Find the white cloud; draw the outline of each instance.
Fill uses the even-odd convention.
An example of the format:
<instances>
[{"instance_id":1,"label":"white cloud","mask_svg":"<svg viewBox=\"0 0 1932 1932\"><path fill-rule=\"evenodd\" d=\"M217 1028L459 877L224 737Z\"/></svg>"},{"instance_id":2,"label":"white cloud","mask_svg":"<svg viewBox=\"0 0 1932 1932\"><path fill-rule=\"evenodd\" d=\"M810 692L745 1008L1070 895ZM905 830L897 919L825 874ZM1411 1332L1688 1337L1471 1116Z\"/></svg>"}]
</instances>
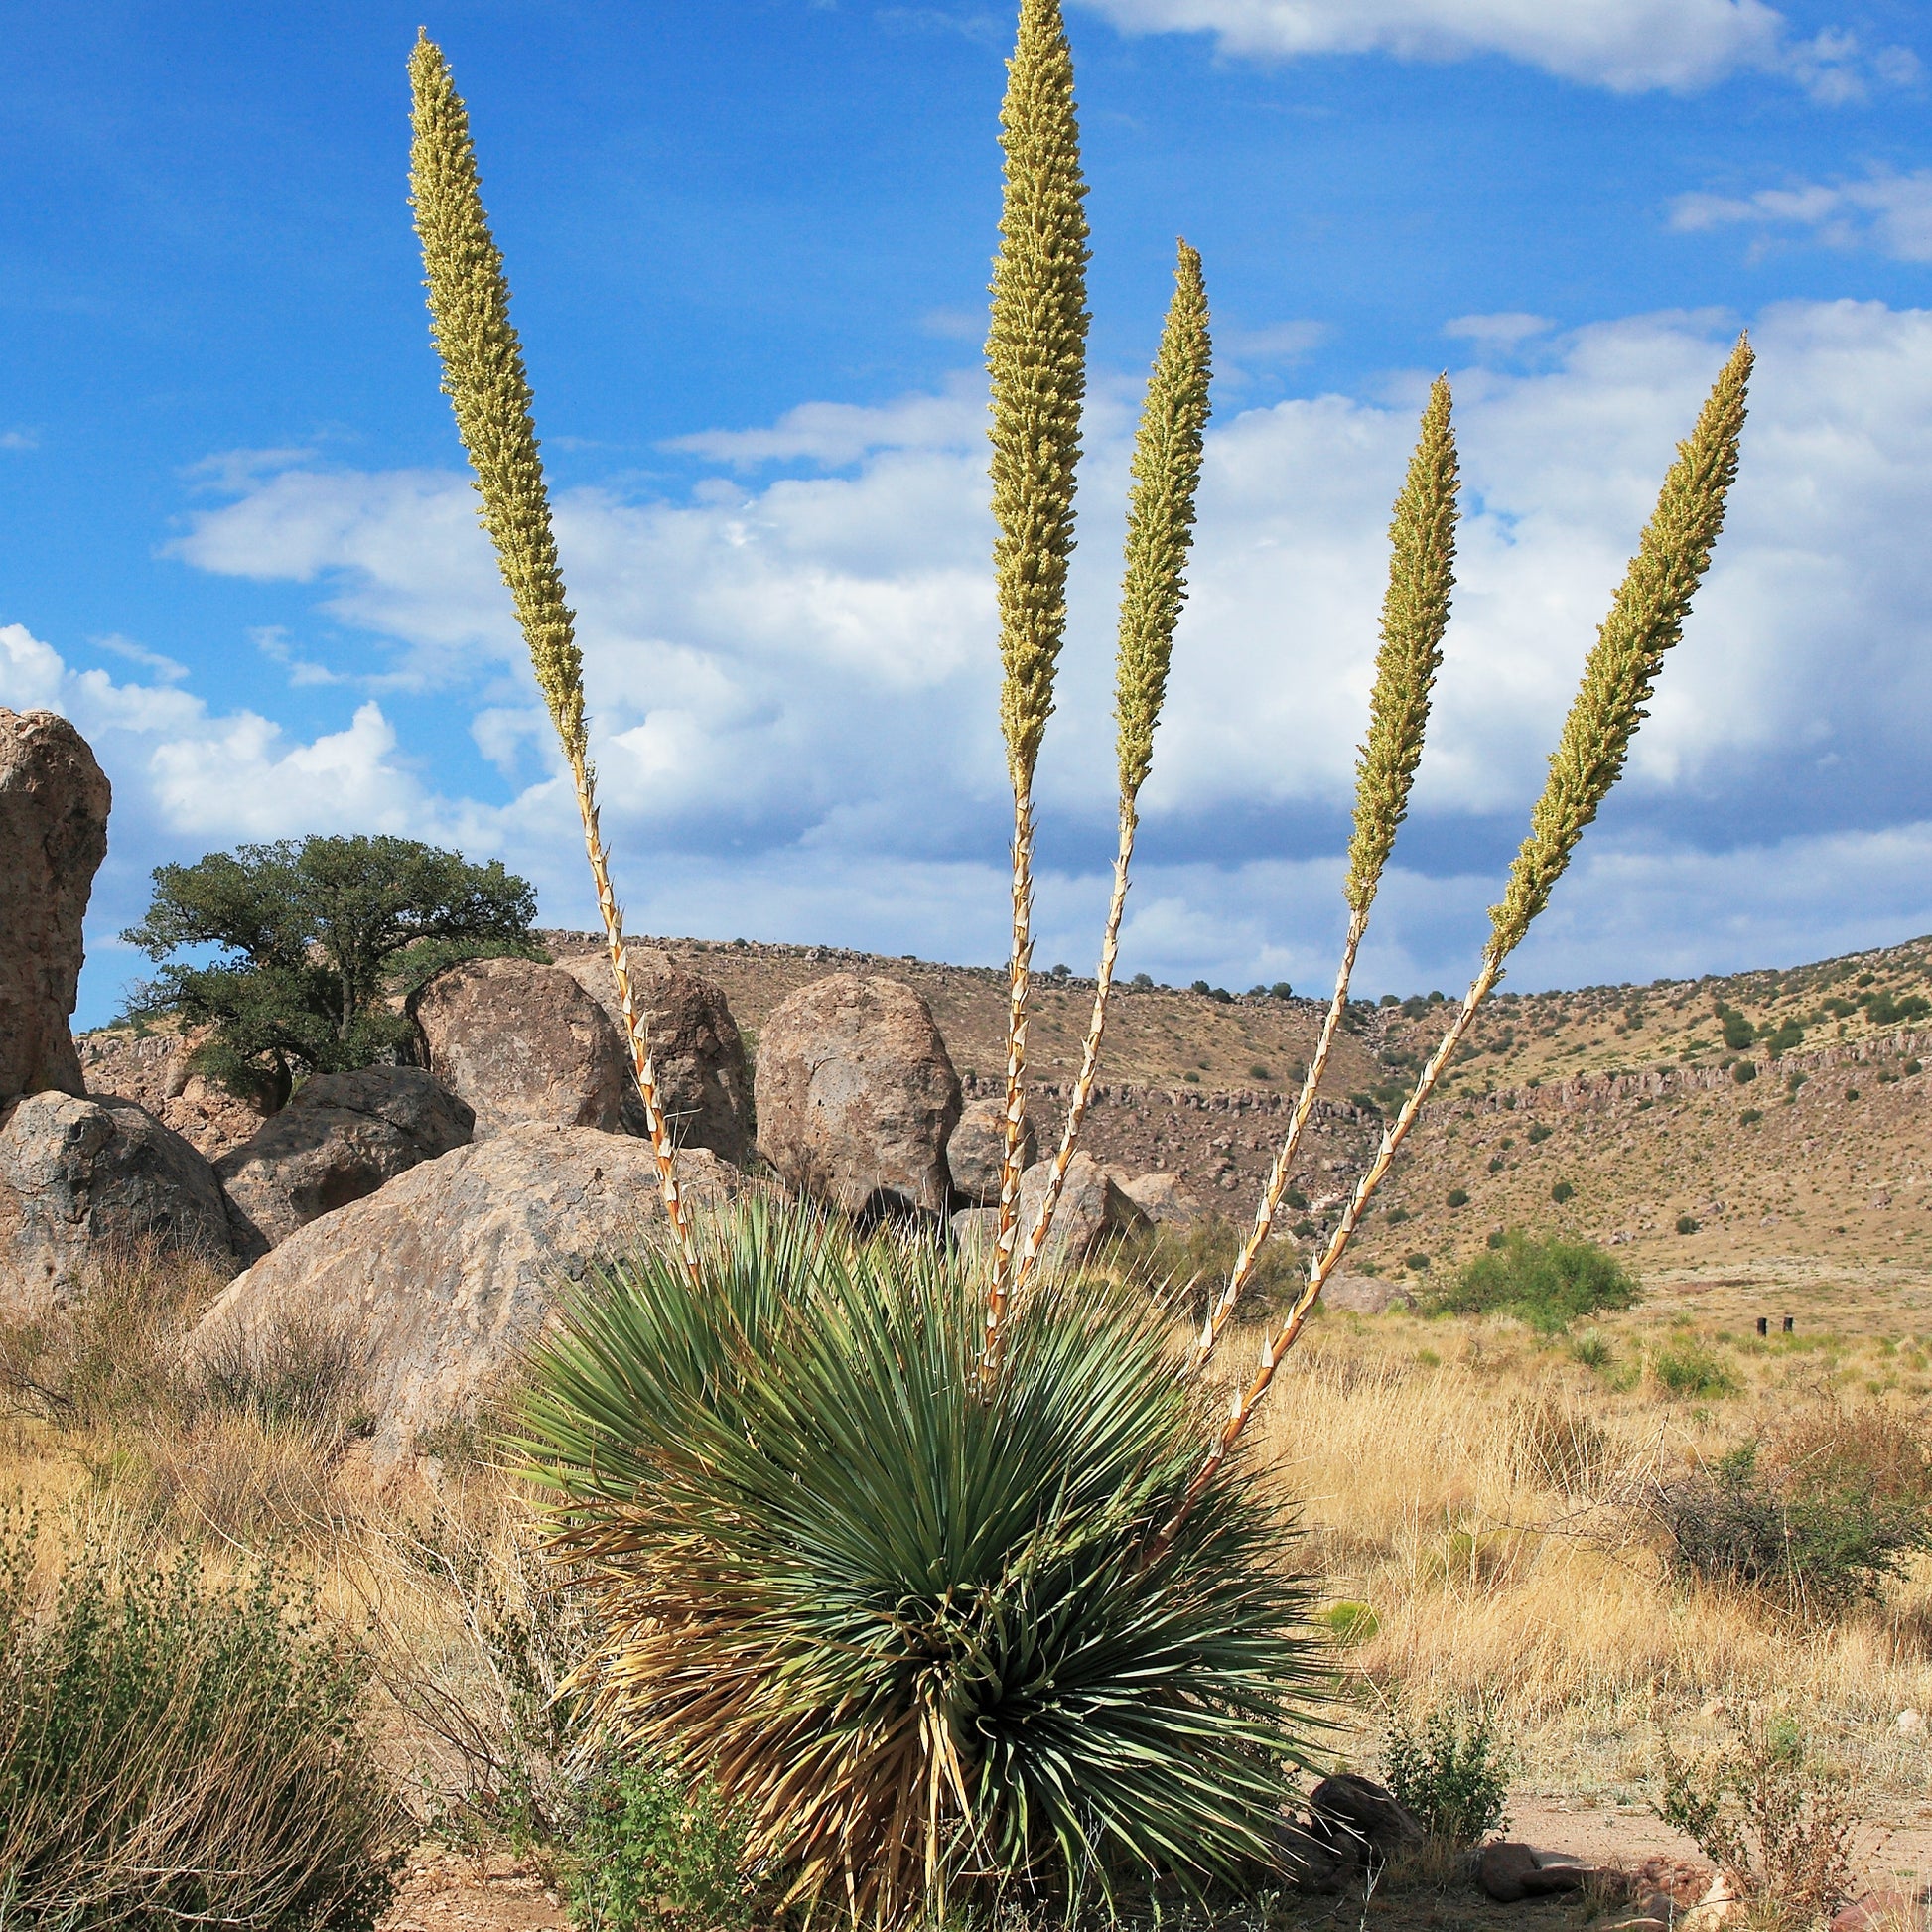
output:
<instances>
[{"instance_id":1,"label":"white cloud","mask_svg":"<svg viewBox=\"0 0 1932 1932\"><path fill-rule=\"evenodd\" d=\"M1258 59L1288 59L1319 54L1384 52L1405 59L1446 60L1494 53L1569 79L1621 91L1700 89L1744 69L1780 72L1829 102L1858 96L1872 78L1890 83L1910 78L1916 67L1906 50L1886 49L1867 59L1853 35L1835 31L1794 42L1783 14L1758 0L1081 0L1124 32L1206 32L1229 54Z\"/></svg>"},{"instance_id":2,"label":"white cloud","mask_svg":"<svg viewBox=\"0 0 1932 1932\"><path fill-rule=\"evenodd\" d=\"M760 443L721 441L716 460L817 461L841 474L703 483L687 501L633 503L592 488L559 499L559 544L580 620L608 817L632 917L644 929L828 939L978 960L1000 953L1004 825L984 462L965 378L955 391L865 411L794 411ZM1729 527L1620 789L1527 957L1521 978L1607 979L1816 954L1928 926L1922 721L1932 714L1932 314L1840 302L1776 307L1753 325L1760 360ZM1129 971L1316 983L1331 969L1337 865L1373 657L1389 516L1425 389L1422 374L1393 378L1391 403L1321 395L1221 416L1209 435L1191 598L1178 638L1128 930ZM502 775L493 798L462 797L375 702L314 739L248 713L217 717L187 687L76 673L19 627L0 633L0 703L56 703L109 745L133 839L174 856L289 829L401 829L501 856L539 882L548 917L588 918L572 813L464 478L238 464L231 502L202 512L180 548L203 569L310 584L321 609L382 640L396 681L441 690L438 710ZM1466 965L1600 616L1735 326L1724 316L1659 314L1549 337L1530 374L1476 367L1454 377L1466 489L1454 621L1413 819L1379 909L1367 968L1379 986L1449 985ZM1112 812L1111 650L1133 384L1096 380L1059 707L1042 760L1041 953L1084 962L1098 924Z\"/></svg>"},{"instance_id":3,"label":"white cloud","mask_svg":"<svg viewBox=\"0 0 1932 1932\"><path fill-rule=\"evenodd\" d=\"M1480 346L1508 349L1549 331L1555 326L1549 319L1523 312L1501 312L1490 314L1472 314L1452 319L1444 326L1444 335L1451 339L1470 341Z\"/></svg>"},{"instance_id":4,"label":"white cloud","mask_svg":"<svg viewBox=\"0 0 1932 1932\"><path fill-rule=\"evenodd\" d=\"M1906 174L1873 170L1864 179L1826 184L1800 182L1736 198L1702 192L1683 195L1672 205L1671 225L1680 231L1701 232L1733 225L1800 233L1821 244L1842 248L1870 248L1901 261L1932 262L1932 168Z\"/></svg>"},{"instance_id":5,"label":"white cloud","mask_svg":"<svg viewBox=\"0 0 1932 1932\"><path fill-rule=\"evenodd\" d=\"M975 376L955 375L944 395L910 394L879 408L812 401L788 411L772 428L744 431L708 431L671 440L665 447L743 468L800 460L840 468L881 449L973 448L983 443L988 422L984 387Z\"/></svg>"}]
</instances>

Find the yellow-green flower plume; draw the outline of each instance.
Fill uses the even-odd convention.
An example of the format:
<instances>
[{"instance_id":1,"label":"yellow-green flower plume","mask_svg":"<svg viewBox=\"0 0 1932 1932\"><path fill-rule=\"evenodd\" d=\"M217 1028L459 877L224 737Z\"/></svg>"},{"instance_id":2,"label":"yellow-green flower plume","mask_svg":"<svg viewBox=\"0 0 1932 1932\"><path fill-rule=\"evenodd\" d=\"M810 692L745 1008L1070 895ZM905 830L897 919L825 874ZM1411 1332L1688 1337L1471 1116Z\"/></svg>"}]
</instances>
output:
<instances>
[{"instance_id":1,"label":"yellow-green flower plume","mask_svg":"<svg viewBox=\"0 0 1932 1932\"><path fill-rule=\"evenodd\" d=\"M1517 945L1549 897L1584 830L1624 768L1629 745L1643 716L1665 651L1679 641L1694 594L1707 571L1736 472L1753 351L1742 335L1667 475L1658 502L1588 658L1525 840L1515 860L1502 900L1491 909L1492 933L1486 956L1499 962Z\"/></svg>"},{"instance_id":2,"label":"yellow-green flower plume","mask_svg":"<svg viewBox=\"0 0 1932 1932\"><path fill-rule=\"evenodd\" d=\"M1301 1333L1416 1119L1458 1051L1479 1007L1502 974L1504 961L1545 905L1578 841L1621 771L1666 650L1679 641L1694 593L1707 571L1736 471L1753 355L1747 338L1741 336L1686 442L1681 444L1637 550L1593 647L1501 902L1492 909L1492 931L1474 980L1364 1172L1295 1305L1263 1344L1255 1375L1231 1397L1228 1417L1175 1514L1154 1544L1164 1548L1220 1468Z\"/></svg>"},{"instance_id":3,"label":"yellow-green flower plume","mask_svg":"<svg viewBox=\"0 0 1932 1932\"><path fill-rule=\"evenodd\" d=\"M408 62L413 93L411 201L424 257L432 331L457 423L482 499L481 520L490 537L573 779L589 859L668 1221L695 1281L699 1262L676 1174L674 1146L658 1099L647 1026L632 994L622 927L601 832L585 718L582 661L562 580L520 343L509 318L509 295L502 259L488 227L465 105L440 50L421 33Z\"/></svg>"},{"instance_id":4,"label":"yellow-green flower plume","mask_svg":"<svg viewBox=\"0 0 1932 1932\"><path fill-rule=\"evenodd\" d=\"M1211 360L1208 309L1199 254L1182 239L1177 245L1175 284L1147 389L1133 457L1117 663L1117 753L1122 799L1135 799L1151 769L1154 734L1165 699L1173 634L1186 594L1184 571L1191 544L1209 399Z\"/></svg>"},{"instance_id":5,"label":"yellow-green flower plume","mask_svg":"<svg viewBox=\"0 0 1932 1932\"><path fill-rule=\"evenodd\" d=\"M1023 0L1002 114L1005 186L987 350L991 382L994 556L1003 673L1001 715L1015 804L1005 1135L999 1225L987 1318L987 1368L992 1369L1014 1259L1030 989L1034 768L1052 704L1054 673L1064 633L1066 574L1073 545L1074 491L1085 377L1087 233L1071 57L1057 0Z\"/></svg>"},{"instance_id":6,"label":"yellow-green flower plume","mask_svg":"<svg viewBox=\"0 0 1932 1932\"><path fill-rule=\"evenodd\" d=\"M439 48L420 33L409 63L414 98L411 200L424 256L434 339L445 368L444 382L483 501L482 522L490 536L529 650L536 678L568 756L583 756L585 737L581 654L574 640L574 614L566 604L520 342L509 318L509 294L500 253L487 225L466 108Z\"/></svg>"},{"instance_id":7,"label":"yellow-green flower plume","mask_svg":"<svg viewBox=\"0 0 1932 1932\"><path fill-rule=\"evenodd\" d=\"M1208 310L1199 254L1179 240L1173 292L1145 396L1133 461L1117 662L1117 742L1120 789L1117 857L1092 1009L1080 1067L1048 1185L1014 1274L1015 1290L1024 1284L1047 1240L1097 1077L1138 817L1137 799L1151 767L1153 740L1166 694L1173 634L1184 599L1209 399L1211 356Z\"/></svg>"},{"instance_id":8,"label":"yellow-green flower plume","mask_svg":"<svg viewBox=\"0 0 1932 1932\"><path fill-rule=\"evenodd\" d=\"M1054 672L1064 630L1066 574L1074 540L1074 491L1085 381L1087 229L1071 58L1057 0L1023 0L1002 119L1006 185L986 354L992 389L993 504L997 530L994 552L1003 661L1002 723L1016 785L1028 789L1052 701Z\"/></svg>"},{"instance_id":9,"label":"yellow-green flower plume","mask_svg":"<svg viewBox=\"0 0 1932 1932\"><path fill-rule=\"evenodd\" d=\"M1440 666L1452 587L1458 469L1448 380L1440 376L1433 386L1403 489L1396 502L1391 526L1392 560L1384 606L1368 735L1358 757L1356 805L1345 896L1353 912L1367 913L1407 807L1424 741L1434 681Z\"/></svg>"},{"instance_id":10,"label":"yellow-green flower plume","mask_svg":"<svg viewBox=\"0 0 1932 1932\"><path fill-rule=\"evenodd\" d=\"M1329 1008L1246 1240L1198 1335L1185 1373L1198 1373L1222 1336L1268 1242L1346 1011L1352 973L1379 881L1407 806L1423 744L1449 612L1459 480L1449 382L1438 377L1422 417L1417 445L1392 513L1391 557L1367 738L1359 753L1354 830L1345 889L1350 916Z\"/></svg>"}]
</instances>

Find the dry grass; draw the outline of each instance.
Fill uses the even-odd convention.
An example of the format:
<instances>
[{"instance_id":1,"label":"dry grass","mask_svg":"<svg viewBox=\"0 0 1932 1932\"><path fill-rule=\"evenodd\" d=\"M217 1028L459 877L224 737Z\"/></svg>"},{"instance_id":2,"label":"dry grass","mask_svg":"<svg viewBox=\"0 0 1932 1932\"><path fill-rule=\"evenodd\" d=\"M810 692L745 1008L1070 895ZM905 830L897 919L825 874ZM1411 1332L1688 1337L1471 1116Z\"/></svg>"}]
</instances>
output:
<instances>
[{"instance_id":1,"label":"dry grass","mask_svg":"<svg viewBox=\"0 0 1932 1932\"><path fill-rule=\"evenodd\" d=\"M1354 1751L1367 1756L1390 1698L1426 1703L1480 1694L1493 1702L1523 1757L1526 1784L1545 1794L1634 1799L1655 1771L1658 1721L1695 1732L1755 1700L1787 1710L1824 1759L1844 1767L1873 1801L1917 1798L1929 1768L1923 1730L1900 1732L1898 1714L1932 1706L1932 1568L1921 1561L1877 1602L1805 1624L1752 1594L1672 1583L1642 1500L1660 1478L1709 1459L1801 1408L1899 1400L1871 1394L1854 1374L1820 1377L1818 1351L1771 1349L1755 1356L1704 1335L1741 1387L1732 1399L1702 1405L1673 1398L1636 1365L1662 1335L1685 1334L1642 1311L1601 1323L1621 1372L1590 1373L1509 1321L1331 1318L1299 1359L1257 1446L1289 1495L1304 1498L1305 1556L1336 1601L1368 1605L1367 1637L1344 1650L1343 1684L1360 1728Z\"/></svg>"}]
</instances>

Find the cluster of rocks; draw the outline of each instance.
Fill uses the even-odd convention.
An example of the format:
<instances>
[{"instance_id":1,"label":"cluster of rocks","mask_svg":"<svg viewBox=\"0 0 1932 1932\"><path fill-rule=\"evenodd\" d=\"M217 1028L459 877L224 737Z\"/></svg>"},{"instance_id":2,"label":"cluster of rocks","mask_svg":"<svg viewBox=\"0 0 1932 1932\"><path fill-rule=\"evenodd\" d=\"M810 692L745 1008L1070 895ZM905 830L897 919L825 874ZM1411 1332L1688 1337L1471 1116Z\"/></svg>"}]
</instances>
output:
<instances>
[{"instance_id":1,"label":"cluster of rocks","mask_svg":"<svg viewBox=\"0 0 1932 1932\"><path fill-rule=\"evenodd\" d=\"M160 1035L77 1052L69 1031L81 959L81 919L106 841L109 787L79 734L53 713L0 714L0 1307L32 1314L85 1292L115 1245L194 1253L231 1279L202 1323L203 1343L247 1342L295 1319L353 1331L366 1362L379 1469L398 1464L421 1435L462 1414L545 1323L558 1286L648 1229L663 1211L618 988L608 958L470 960L439 973L408 1000L418 1063L315 1075L273 1116L214 1117L192 1066L193 1040ZM648 1021L657 1098L680 1150L680 1175L697 1199L725 1200L748 1185L774 1186L870 1224L912 1217L976 1245L996 1227L1004 1128L998 1099L966 1103L945 1043L923 999L894 977L838 971L798 988L764 1020L754 1068L722 989L661 953L639 949L627 960L631 1003ZM1076 1155L1068 1168L1049 1260L1073 1260L1156 1219L1185 1224L1202 1210L1173 1174L1131 1176ZM1051 1171L1027 1130L1021 1212L1036 1212ZM167 1115L198 1109L194 1138Z\"/></svg>"}]
</instances>

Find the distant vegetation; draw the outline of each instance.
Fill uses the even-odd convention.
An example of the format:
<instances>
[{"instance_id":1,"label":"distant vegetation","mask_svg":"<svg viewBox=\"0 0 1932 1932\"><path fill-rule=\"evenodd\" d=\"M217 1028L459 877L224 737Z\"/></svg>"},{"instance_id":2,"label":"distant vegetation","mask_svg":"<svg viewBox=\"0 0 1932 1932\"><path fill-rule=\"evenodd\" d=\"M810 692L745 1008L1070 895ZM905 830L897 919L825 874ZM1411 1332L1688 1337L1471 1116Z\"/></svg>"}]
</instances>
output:
<instances>
[{"instance_id":1,"label":"distant vegetation","mask_svg":"<svg viewBox=\"0 0 1932 1932\"><path fill-rule=\"evenodd\" d=\"M300 1074L352 1069L390 1056L408 1038L408 1024L386 996L407 991L457 959L488 954L540 955L532 938L535 889L494 860L485 866L417 841L389 836L312 837L207 855L193 865L166 865L154 871L154 897L145 919L121 936L159 962L181 952L216 953L211 964L169 963L128 1002L130 1017L171 1014L190 1025L211 1024L212 1035L196 1056L199 1069L237 1092L282 1105Z\"/></svg>"},{"instance_id":2,"label":"distant vegetation","mask_svg":"<svg viewBox=\"0 0 1932 1932\"><path fill-rule=\"evenodd\" d=\"M1510 1313L1544 1334L1562 1332L1576 1318L1605 1310L1624 1310L1636 1303L1639 1284L1607 1253L1589 1242L1535 1238L1517 1230L1504 1235L1501 1245L1475 1256L1449 1285L1431 1297L1433 1310L1446 1313Z\"/></svg>"}]
</instances>

